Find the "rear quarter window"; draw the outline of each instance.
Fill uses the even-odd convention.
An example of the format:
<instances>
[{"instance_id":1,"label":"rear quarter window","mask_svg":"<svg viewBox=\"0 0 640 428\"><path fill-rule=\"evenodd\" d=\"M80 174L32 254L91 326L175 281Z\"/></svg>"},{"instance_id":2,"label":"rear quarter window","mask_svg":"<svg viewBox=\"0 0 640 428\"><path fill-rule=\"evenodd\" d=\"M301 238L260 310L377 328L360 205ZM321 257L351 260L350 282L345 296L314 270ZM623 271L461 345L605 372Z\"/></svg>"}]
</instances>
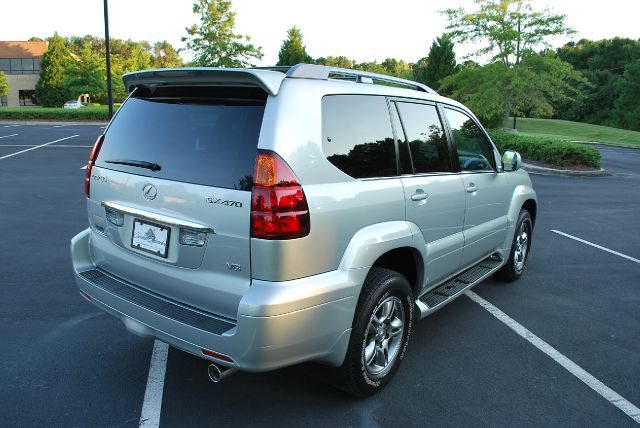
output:
<instances>
[{"instance_id":1,"label":"rear quarter window","mask_svg":"<svg viewBox=\"0 0 640 428\"><path fill-rule=\"evenodd\" d=\"M99 167L140 175L176 181L250 191L260 129L267 96L262 90L250 88L212 87L162 87L156 89L138 88L122 107L107 130L104 143L96 162ZM160 171L111 163L119 160L130 160L154 163L160 166Z\"/></svg>"},{"instance_id":2,"label":"rear quarter window","mask_svg":"<svg viewBox=\"0 0 640 428\"><path fill-rule=\"evenodd\" d=\"M385 98L380 96L352 95L332 95L323 97L322 104L322 141L324 154L329 161L340 170L354 178L367 178L392 176L397 174L396 151L388 108Z\"/></svg>"}]
</instances>

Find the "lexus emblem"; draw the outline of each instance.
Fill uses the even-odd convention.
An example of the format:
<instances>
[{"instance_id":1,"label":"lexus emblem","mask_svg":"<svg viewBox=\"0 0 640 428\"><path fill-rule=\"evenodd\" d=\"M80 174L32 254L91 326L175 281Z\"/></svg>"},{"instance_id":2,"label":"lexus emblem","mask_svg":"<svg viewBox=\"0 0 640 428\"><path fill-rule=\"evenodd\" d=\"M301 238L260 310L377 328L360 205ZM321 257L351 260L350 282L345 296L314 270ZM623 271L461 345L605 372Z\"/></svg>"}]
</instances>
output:
<instances>
[{"instance_id":1,"label":"lexus emblem","mask_svg":"<svg viewBox=\"0 0 640 428\"><path fill-rule=\"evenodd\" d=\"M142 192L145 199L150 200L151 200L155 199L157 195L157 191L156 187L151 184L146 184L143 188Z\"/></svg>"}]
</instances>

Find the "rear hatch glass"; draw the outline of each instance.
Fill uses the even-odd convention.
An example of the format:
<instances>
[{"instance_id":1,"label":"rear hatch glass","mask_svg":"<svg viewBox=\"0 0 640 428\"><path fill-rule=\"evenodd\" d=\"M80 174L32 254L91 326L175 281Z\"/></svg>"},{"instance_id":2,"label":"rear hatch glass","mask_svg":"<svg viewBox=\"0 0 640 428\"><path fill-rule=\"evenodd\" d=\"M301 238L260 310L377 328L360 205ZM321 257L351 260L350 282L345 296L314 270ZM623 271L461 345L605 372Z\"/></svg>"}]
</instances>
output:
<instances>
[{"instance_id":1,"label":"rear hatch glass","mask_svg":"<svg viewBox=\"0 0 640 428\"><path fill-rule=\"evenodd\" d=\"M144 176L239 190L250 190L258 140L266 99L264 91L252 88L198 87L158 87L154 88L137 88L122 110L116 116L106 132L104 143L95 166ZM144 167L130 165L134 163Z\"/></svg>"}]
</instances>

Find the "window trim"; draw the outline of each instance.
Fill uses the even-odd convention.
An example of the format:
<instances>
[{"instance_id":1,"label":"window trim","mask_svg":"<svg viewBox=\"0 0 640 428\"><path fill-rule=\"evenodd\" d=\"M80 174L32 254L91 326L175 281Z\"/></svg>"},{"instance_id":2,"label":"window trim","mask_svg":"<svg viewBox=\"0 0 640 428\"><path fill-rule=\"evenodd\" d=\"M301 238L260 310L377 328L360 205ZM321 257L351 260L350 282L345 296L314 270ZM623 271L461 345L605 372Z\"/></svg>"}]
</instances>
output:
<instances>
[{"instance_id":1,"label":"window trim","mask_svg":"<svg viewBox=\"0 0 640 428\"><path fill-rule=\"evenodd\" d=\"M437 103L441 109L446 123L447 134L455 151L456 163L461 174L496 174L502 171L498 168L495 152L500 153L484 128L473 114L457 106L445 103ZM472 171L466 171L461 168L459 164L459 159L457 149L450 124L445 109L449 109L463 114L470 118L473 122L480 130L491 147L494 155L490 161L491 162L492 170Z\"/></svg>"}]
</instances>

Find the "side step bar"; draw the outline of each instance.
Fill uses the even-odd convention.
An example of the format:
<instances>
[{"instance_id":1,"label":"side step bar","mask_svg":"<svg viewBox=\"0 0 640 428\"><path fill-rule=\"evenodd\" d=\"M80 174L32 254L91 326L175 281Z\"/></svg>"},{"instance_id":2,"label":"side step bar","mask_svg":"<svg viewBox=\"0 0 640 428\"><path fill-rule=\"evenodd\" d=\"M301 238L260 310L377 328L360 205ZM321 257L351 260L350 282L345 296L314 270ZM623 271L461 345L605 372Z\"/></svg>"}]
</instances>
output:
<instances>
[{"instance_id":1,"label":"side step bar","mask_svg":"<svg viewBox=\"0 0 640 428\"><path fill-rule=\"evenodd\" d=\"M502 257L496 253L479 262L479 263L424 294L416 300L416 304L421 312L421 319L439 309L455 299L465 291L473 287L497 271L503 264Z\"/></svg>"}]
</instances>

